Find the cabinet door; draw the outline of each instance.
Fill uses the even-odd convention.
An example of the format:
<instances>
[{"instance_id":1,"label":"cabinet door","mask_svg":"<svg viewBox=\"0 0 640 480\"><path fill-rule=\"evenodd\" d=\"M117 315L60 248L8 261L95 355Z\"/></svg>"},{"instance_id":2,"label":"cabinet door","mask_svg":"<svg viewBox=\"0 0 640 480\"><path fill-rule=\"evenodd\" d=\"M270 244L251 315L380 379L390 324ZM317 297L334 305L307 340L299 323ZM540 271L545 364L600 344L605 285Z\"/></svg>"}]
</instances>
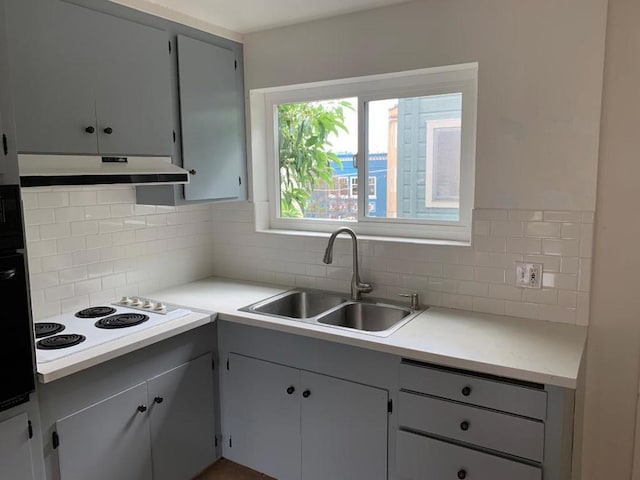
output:
<instances>
[{"instance_id":1,"label":"cabinet door","mask_svg":"<svg viewBox=\"0 0 640 480\"><path fill-rule=\"evenodd\" d=\"M239 180L244 153L243 96L240 90L242 84L236 79L235 58L232 51L183 36L178 36L179 80L183 167L196 172L185 187L185 200L239 198L242 187Z\"/></svg>"},{"instance_id":2,"label":"cabinet door","mask_svg":"<svg viewBox=\"0 0 640 480\"><path fill-rule=\"evenodd\" d=\"M23 413L0 423L0 479L12 479L29 480L33 479L32 458L30 441L28 431L28 419L26 414Z\"/></svg>"},{"instance_id":3,"label":"cabinet door","mask_svg":"<svg viewBox=\"0 0 640 480\"><path fill-rule=\"evenodd\" d=\"M302 480L351 480L355 479L382 480L387 479L387 458L388 392L380 389L309 372L303 371L301 375L301 387L303 391L301 402L302 460Z\"/></svg>"},{"instance_id":4,"label":"cabinet door","mask_svg":"<svg viewBox=\"0 0 640 480\"><path fill-rule=\"evenodd\" d=\"M167 32L97 12L91 12L94 37L97 129L99 153L103 155L171 155L173 138L171 103L169 38Z\"/></svg>"},{"instance_id":5,"label":"cabinet door","mask_svg":"<svg viewBox=\"0 0 640 480\"><path fill-rule=\"evenodd\" d=\"M6 1L7 29L11 83L14 105L18 152L88 154L97 152L97 133L88 133L85 129L96 125L92 60L94 53L92 46L93 33L88 22L88 11L63 2L46 0Z\"/></svg>"},{"instance_id":6,"label":"cabinet door","mask_svg":"<svg viewBox=\"0 0 640 480\"><path fill-rule=\"evenodd\" d=\"M138 410L138 406L147 406L147 383L141 383L129 389L61 419L56 422L56 430L60 441L58 449L61 480L91 479L96 480L152 480L150 439L147 412Z\"/></svg>"},{"instance_id":7,"label":"cabinet door","mask_svg":"<svg viewBox=\"0 0 640 480\"><path fill-rule=\"evenodd\" d=\"M301 463L300 448L300 409L299 370L239 355L231 354L229 358L229 390L225 397L229 407L230 429L228 433L230 437L229 459L281 480L300 480Z\"/></svg>"},{"instance_id":8,"label":"cabinet door","mask_svg":"<svg viewBox=\"0 0 640 480\"><path fill-rule=\"evenodd\" d=\"M148 381L148 404L150 408L150 419L153 473L154 480L189 480L215 461L214 392L211 354L207 354L153 378Z\"/></svg>"}]
</instances>

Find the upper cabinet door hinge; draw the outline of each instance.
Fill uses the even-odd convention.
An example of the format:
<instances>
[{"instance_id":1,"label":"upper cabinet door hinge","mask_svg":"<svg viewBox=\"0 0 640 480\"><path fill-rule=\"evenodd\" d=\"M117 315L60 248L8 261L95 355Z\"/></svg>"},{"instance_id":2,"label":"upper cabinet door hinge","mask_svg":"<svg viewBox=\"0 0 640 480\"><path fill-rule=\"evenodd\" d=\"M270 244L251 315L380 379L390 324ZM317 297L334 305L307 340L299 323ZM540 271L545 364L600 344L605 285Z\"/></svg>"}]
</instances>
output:
<instances>
[{"instance_id":1,"label":"upper cabinet door hinge","mask_svg":"<svg viewBox=\"0 0 640 480\"><path fill-rule=\"evenodd\" d=\"M3 133L2 138L2 142L4 154L5 156L8 155L8 143L6 134Z\"/></svg>"},{"instance_id":2,"label":"upper cabinet door hinge","mask_svg":"<svg viewBox=\"0 0 640 480\"><path fill-rule=\"evenodd\" d=\"M393 411L393 403L392 399L389 399L387 409L388 413L392 413Z\"/></svg>"}]
</instances>

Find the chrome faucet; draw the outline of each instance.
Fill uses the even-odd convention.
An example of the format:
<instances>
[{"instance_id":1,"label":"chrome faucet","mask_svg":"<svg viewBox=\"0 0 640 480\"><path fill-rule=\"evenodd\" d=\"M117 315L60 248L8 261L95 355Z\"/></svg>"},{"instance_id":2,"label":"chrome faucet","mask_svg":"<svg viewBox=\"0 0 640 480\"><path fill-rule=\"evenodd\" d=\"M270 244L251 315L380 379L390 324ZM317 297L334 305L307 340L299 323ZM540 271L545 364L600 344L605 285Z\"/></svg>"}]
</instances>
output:
<instances>
[{"instance_id":1,"label":"chrome faucet","mask_svg":"<svg viewBox=\"0 0 640 480\"><path fill-rule=\"evenodd\" d=\"M351 229L346 227L341 227L330 236L323 260L325 264L332 264L333 248L334 242L337 236L342 233L346 233L350 235L352 239L353 252L353 265L351 283L351 296L352 300L361 300L361 293L370 293L373 289L372 285L360 281L359 273L357 239L355 232Z\"/></svg>"}]
</instances>

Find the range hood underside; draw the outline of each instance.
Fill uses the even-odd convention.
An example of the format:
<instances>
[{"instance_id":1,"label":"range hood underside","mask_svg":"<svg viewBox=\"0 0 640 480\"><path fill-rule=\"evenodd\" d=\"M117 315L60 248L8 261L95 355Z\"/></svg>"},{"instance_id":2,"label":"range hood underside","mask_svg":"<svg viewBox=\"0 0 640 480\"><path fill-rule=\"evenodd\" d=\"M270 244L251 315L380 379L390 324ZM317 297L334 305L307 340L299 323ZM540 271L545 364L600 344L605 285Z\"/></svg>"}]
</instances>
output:
<instances>
[{"instance_id":1,"label":"range hood underside","mask_svg":"<svg viewBox=\"0 0 640 480\"><path fill-rule=\"evenodd\" d=\"M170 157L109 157L58 155L23 155L19 155L20 182L22 187L104 185L122 184L135 185L174 184L184 184L189 183L189 172L172 164Z\"/></svg>"}]
</instances>

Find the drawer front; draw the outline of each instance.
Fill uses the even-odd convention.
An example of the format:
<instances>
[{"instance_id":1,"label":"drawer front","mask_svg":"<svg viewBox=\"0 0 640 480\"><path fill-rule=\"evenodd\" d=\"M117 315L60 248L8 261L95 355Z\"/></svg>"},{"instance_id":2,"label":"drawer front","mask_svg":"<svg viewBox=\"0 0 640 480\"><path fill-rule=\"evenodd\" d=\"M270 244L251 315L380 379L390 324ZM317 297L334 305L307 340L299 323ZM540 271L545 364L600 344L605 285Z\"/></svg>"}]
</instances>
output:
<instances>
[{"instance_id":1,"label":"drawer front","mask_svg":"<svg viewBox=\"0 0 640 480\"><path fill-rule=\"evenodd\" d=\"M544 426L542 422L452 402L422 395L400 392L398 413L400 426L418 430L484 447L539 462L543 461L544 439Z\"/></svg>"},{"instance_id":2,"label":"drawer front","mask_svg":"<svg viewBox=\"0 0 640 480\"><path fill-rule=\"evenodd\" d=\"M399 480L438 480L464 478L471 480L542 480L542 472L540 468L505 459L455 445L402 431L398 431L396 439L396 466Z\"/></svg>"},{"instance_id":3,"label":"drawer front","mask_svg":"<svg viewBox=\"0 0 640 480\"><path fill-rule=\"evenodd\" d=\"M542 420L546 419L546 405L547 395L545 391L477 377L404 362L400 366L400 388L503 411Z\"/></svg>"}]
</instances>

